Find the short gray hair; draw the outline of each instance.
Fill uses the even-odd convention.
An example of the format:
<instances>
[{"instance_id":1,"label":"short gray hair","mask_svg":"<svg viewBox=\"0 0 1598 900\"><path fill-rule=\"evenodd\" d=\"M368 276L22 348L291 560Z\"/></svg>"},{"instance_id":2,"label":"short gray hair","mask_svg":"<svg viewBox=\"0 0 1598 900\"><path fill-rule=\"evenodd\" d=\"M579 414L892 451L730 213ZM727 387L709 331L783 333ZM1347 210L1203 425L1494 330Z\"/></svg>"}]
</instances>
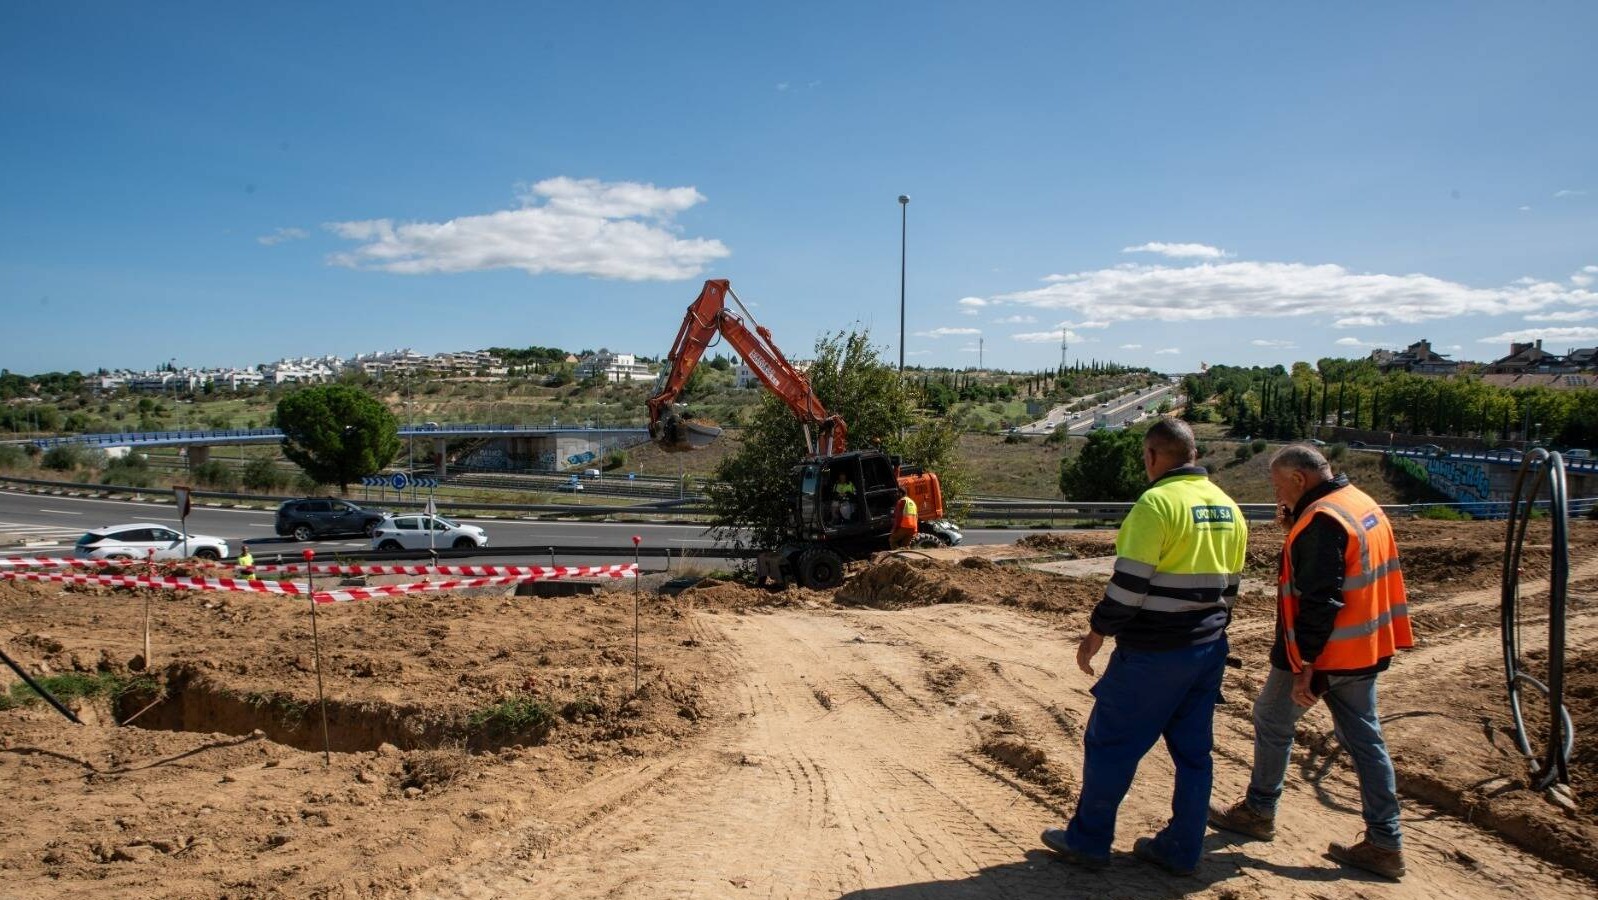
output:
<instances>
[{"instance_id":1,"label":"short gray hair","mask_svg":"<svg viewBox=\"0 0 1598 900\"><path fill-rule=\"evenodd\" d=\"M1316 473L1329 478L1332 472L1330 464L1324 455L1312 445L1304 443L1294 443L1281 448L1272 458L1270 464L1270 469L1292 469Z\"/></svg>"}]
</instances>

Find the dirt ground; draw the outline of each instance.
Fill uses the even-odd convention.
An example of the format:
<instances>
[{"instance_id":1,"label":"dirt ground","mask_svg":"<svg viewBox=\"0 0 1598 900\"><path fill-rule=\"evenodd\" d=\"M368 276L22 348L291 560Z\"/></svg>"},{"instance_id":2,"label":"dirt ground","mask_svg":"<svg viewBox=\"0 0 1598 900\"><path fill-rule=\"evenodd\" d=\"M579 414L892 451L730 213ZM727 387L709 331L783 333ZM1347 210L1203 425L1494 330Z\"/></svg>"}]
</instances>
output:
<instances>
[{"instance_id":1,"label":"dirt ground","mask_svg":"<svg viewBox=\"0 0 1598 900\"><path fill-rule=\"evenodd\" d=\"M1104 580L1030 570L1026 561L1110 555L1113 536L1091 531L1037 535L1014 547L913 553L857 565L837 592L769 591L713 580L672 596L646 578L639 608L640 690L634 695L632 584L581 597L421 596L318 608L331 763L324 765L310 618L305 605L263 595L161 594L149 597L154 681L114 700L78 701L82 727L37 704L0 712L0 779L9 800L0 824L0 897L845 897L878 900L972 897L1593 897L1598 866L1598 616L1593 613L1598 526L1574 524L1567 703L1577 723L1572 810L1525 790L1526 765L1513 746L1498 646L1501 524L1400 522L1400 539L1421 644L1382 678L1382 712L1403 795L1410 877L1396 886L1344 870L1323 856L1327 841L1352 839L1360 829L1357 786L1323 708L1304 718L1275 843L1239 842L1214 832L1197 878L1171 878L1122 855L1104 873L1079 872L1040 851L1038 831L1064 822L1073 806L1092 681L1073 666L1074 646ZM35 674L142 671L144 594L0 583L0 648ZM1248 704L1267 671L1278 528L1256 528L1245 589L1230 635L1235 657L1217 720L1216 798L1241 794L1253 746ZM1171 764L1156 748L1122 808L1118 851L1159 827L1168 813ZM1532 534L1524 571L1526 655L1537 665L1548 536Z\"/></svg>"}]
</instances>

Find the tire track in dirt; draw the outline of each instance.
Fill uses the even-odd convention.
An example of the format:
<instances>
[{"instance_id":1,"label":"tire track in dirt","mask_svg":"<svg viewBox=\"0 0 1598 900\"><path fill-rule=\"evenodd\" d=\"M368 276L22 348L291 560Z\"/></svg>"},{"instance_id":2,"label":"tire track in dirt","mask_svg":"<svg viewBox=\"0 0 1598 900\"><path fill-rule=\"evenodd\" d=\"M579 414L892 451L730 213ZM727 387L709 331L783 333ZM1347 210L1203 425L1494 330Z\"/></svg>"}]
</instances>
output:
<instances>
[{"instance_id":1,"label":"tire track in dirt","mask_svg":"<svg viewBox=\"0 0 1598 900\"><path fill-rule=\"evenodd\" d=\"M1074 668L1074 641L1055 623L1002 608L945 606L901 611L786 611L743 617L700 615L694 634L727 665L727 681L715 693L724 724L653 772L626 773L540 815L538 853L492 854L436 886L441 897L839 897L885 900L948 896L995 898L1215 895L1274 898L1590 896L1591 885L1458 820L1409 803L1405 822L1411 848L1411 877L1399 885L1384 885L1348 872L1319 856L1329 840L1351 838L1359 828L1357 791L1343 767L1333 765L1315 785L1291 779L1276 843L1238 845L1215 833L1199 879L1174 879L1122 856L1103 874L1084 873L1038 852L1037 832L1062 821L1071 804L1017 777L976 750L987 714L1003 709L1060 765L1077 773L1081 741L1061 721L1086 723L1091 680ZM1158 747L1148 757L1122 812L1118 850L1161 825L1169 809L1170 765ZM1248 758L1253 735L1239 716L1220 718L1216 796L1240 792L1247 772L1225 757ZM951 663L962 664L960 679L945 693L934 676ZM831 710L816 702L817 689L831 693Z\"/></svg>"}]
</instances>

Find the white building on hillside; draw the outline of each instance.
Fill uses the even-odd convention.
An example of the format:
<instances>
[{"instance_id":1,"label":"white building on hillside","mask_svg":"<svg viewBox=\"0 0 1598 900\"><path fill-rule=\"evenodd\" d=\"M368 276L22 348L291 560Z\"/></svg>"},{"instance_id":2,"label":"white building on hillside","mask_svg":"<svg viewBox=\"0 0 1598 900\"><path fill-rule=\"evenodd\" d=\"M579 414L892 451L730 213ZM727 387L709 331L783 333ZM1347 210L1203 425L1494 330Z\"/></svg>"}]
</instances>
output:
<instances>
[{"instance_id":1,"label":"white building on hillside","mask_svg":"<svg viewBox=\"0 0 1598 900\"><path fill-rule=\"evenodd\" d=\"M580 360L576 367L575 374L579 381L598 375L608 381L646 381L655 377L649 366L639 363L633 354L616 354L604 348Z\"/></svg>"}]
</instances>

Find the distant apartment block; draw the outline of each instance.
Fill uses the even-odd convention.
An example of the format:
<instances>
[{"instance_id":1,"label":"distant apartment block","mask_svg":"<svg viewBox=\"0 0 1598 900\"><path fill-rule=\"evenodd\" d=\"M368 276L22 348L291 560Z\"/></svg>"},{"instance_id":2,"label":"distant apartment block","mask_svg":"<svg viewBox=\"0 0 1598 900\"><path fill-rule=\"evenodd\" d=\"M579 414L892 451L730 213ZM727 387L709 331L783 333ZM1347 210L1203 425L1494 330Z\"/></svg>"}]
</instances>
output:
<instances>
[{"instance_id":1,"label":"distant apartment block","mask_svg":"<svg viewBox=\"0 0 1598 900\"><path fill-rule=\"evenodd\" d=\"M502 360L487 351L467 351L422 355L408 349L358 355L348 362L348 367L362 371L370 377L381 379L390 376L435 375L483 375L491 377L504 377L509 370Z\"/></svg>"},{"instance_id":2,"label":"distant apartment block","mask_svg":"<svg viewBox=\"0 0 1598 900\"><path fill-rule=\"evenodd\" d=\"M578 361L575 371L576 378L583 380L597 376L611 382L628 381L646 381L654 378L655 374L649 366L638 362L634 354L618 354L602 348L598 352L587 356Z\"/></svg>"}]
</instances>

